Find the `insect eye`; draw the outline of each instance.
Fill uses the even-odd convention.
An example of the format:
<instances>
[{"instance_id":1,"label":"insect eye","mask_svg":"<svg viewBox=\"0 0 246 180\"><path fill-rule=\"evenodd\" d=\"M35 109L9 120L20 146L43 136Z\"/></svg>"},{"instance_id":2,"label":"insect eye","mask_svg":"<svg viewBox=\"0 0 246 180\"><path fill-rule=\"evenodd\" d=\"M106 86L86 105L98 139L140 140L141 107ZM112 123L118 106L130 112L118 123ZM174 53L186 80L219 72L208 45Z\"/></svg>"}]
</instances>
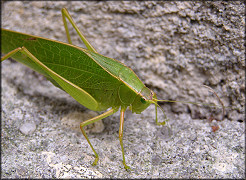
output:
<instances>
[{"instance_id":1,"label":"insect eye","mask_svg":"<svg viewBox=\"0 0 246 180\"><path fill-rule=\"evenodd\" d=\"M143 98L141 98L141 101L144 105L146 102L147 101Z\"/></svg>"}]
</instances>

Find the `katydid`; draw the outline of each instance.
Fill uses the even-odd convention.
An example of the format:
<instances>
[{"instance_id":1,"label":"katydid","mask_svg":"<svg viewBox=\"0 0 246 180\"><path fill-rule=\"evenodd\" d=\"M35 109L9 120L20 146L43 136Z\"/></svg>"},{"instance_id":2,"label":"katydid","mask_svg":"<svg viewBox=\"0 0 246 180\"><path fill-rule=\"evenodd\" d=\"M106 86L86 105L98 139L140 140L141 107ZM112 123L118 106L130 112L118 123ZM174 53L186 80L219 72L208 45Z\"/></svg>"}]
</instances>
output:
<instances>
[{"instance_id":1,"label":"katydid","mask_svg":"<svg viewBox=\"0 0 246 180\"><path fill-rule=\"evenodd\" d=\"M144 85L133 71L122 63L116 60L104 56L98 53L95 49L87 40L75 24L67 10L63 7L62 15L67 37L69 44L36 36L26 34L4 29L1 29L1 43L2 51L5 55L0 59L2 61L10 57L19 62L20 62L43 75L56 86L65 91L81 104L91 110L96 111L103 111L112 108L100 115L85 121L80 124L80 129L88 142L95 155L95 159L93 165L97 164L99 158L88 137L83 128L83 127L116 113L120 107L120 116L119 139L121 147L123 159L123 164L125 169L129 169L125 161L123 142L122 140L123 136L124 112L128 107L134 113L138 114L145 110L150 104L155 104L156 116L156 123L159 125L164 125L166 121L158 122L157 115L157 107L161 107L156 102L166 100L158 100L156 94ZM66 17L77 32L87 49L72 45L67 25Z\"/></svg>"}]
</instances>

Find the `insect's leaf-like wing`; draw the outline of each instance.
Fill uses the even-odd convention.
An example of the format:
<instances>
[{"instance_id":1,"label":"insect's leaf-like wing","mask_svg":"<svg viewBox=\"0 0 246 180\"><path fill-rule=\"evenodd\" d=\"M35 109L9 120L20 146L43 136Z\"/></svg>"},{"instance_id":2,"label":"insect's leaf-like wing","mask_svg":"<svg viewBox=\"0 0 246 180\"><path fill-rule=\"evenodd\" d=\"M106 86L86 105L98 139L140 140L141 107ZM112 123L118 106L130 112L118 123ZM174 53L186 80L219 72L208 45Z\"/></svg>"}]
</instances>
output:
<instances>
[{"instance_id":1,"label":"insect's leaf-like wing","mask_svg":"<svg viewBox=\"0 0 246 180\"><path fill-rule=\"evenodd\" d=\"M109 58L104 56L90 51L86 51L87 54L91 56L93 60L99 64L102 68L113 76L119 79L122 83L126 85L131 89L137 94L141 92L142 88L146 86L143 83L133 71L133 70L128 67L119 61L115 60L116 59Z\"/></svg>"},{"instance_id":2,"label":"insect's leaf-like wing","mask_svg":"<svg viewBox=\"0 0 246 180\"><path fill-rule=\"evenodd\" d=\"M71 56L69 52L65 52L66 48L66 45L60 44L55 42L55 41L43 39L39 37L24 34L12 31L1 29L1 39L2 53L6 53L19 47L24 47L35 57L33 58L27 57L27 56L19 52L13 55L13 60L14 59L22 63L40 73L44 75L56 86L60 87L72 96L76 100L81 104L88 108L92 110L97 110L98 104L97 102L90 94L75 83L70 81L69 77L73 78L73 73L70 66L71 62L67 58L67 56ZM67 76L63 76L64 72L67 72Z\"/></svg>"},{"instance_id":3,"label":"insect's leaf-like wing","mask_svg":"<svg viewBox=\"0 0 246 180\"><path fill-rule=\"evenodd\" d=\"M82 89L78 86L74 84L68 80L56 73L50 69L38 60L37 59L35 60L34 58L35 63L41 67L46 73L50 75L50 77L56 81L60 86L76 100L81 104L92 110L97 108L98 104L96 100L88 93Z\"/></svg>"}]
</instances>

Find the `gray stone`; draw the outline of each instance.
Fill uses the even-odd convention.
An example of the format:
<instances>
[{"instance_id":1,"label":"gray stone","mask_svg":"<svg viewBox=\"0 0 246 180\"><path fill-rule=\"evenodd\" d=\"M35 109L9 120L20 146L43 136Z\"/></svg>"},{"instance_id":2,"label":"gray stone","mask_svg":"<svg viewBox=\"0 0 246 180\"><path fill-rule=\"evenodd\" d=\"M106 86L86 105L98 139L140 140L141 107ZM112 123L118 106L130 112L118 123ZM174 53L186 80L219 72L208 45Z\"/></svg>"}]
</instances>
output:
<instances>
[{"instance_id":1,"label":"gray stone","mask_svg":"<svg viewBox=\"0 0 246 180\"><path fill-rule=\"evenodd\" d=\"M25 123L20 127L20 131L25 135L29 135L33 133L36 129L36 124L34 123Z\"/></svg>"},{"instance_id":2,"label":"gray stone","mask_svg":"<svg viewBox=\"0 0 246 180\"><path fill-rule=\"evenodd\" d=\"M109 1L105 2L89 1L3 1L1 10L2 27L21 32L67 42L60 9L66 7L79 27L97 51L104 55L118 60L131 67L134 71L145 84L157 93L158 98L176 100L220 104L215 96L200 85L204 84L214 88L224 105L235 109L227 108L224 121L215 123L220 127L217 131L213 132L211 123L207 119L221 115L221 110L183 104L167 103L161 105L169 119L170 136L166 127L160 127L155 124L154 106L150 107L140 115L132 114L128 111L125 119L123 140L125 149L126 162L133 169L129 173L123 168L121 150L118 138L119 122L119 112L103 120L104 130L97 133L90 132L88 136L99 156L98 166L91 166L95 156L83 135L68 127L61 120L69 114L75 112L85 112L86 108L80 105L63 91L55 87L41 76L19 63L9 60L4 61L1 65L1 96L1 121L2 125L1 158L1 178L8 178L186 178L245 178L245 125L244 121L245 111L245 4L241 1L215 1L184 2L150 1L137 2L125 1ZM36 132L29 136L23 135L18 128L28 120L37 124ZM81 46L78 35L71 29L72 42ZM158 118L161 123L164 119L163 114L159 113Z\"/></svg>"}]
</instances>

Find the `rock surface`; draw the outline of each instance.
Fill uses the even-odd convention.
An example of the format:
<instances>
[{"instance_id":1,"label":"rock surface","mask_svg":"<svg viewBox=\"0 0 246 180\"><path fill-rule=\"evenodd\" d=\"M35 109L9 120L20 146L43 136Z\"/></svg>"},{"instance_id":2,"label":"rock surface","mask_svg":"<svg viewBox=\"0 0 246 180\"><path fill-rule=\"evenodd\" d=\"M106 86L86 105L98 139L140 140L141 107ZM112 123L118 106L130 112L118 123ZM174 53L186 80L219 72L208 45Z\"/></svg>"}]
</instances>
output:
<instances>
[{"instance_id":1,"label":"rock surface","mask_svg":"<svg viewBox=\"0 0 246 180\"><path fill-rule=\"evenodd\" d=\"M54 86L43 77L22 65L11 60L7 60L2 63L2 99L1 117L2 125L2 147L1 151L2 161L1 178L245 178L245 124L244 120L245 92L245 48L244 43L245 33L245 6L241 1L229 2L159 2L155 1L137 2L126 1L122 2L45 2L23 2L17 1L2 3L2 27L21 32L58 40L66 42L66 39L60 9L66 7L79 27L94 47L102 54L119 60L132 68L144 83L158 94L159 99L182 100L218 104L218 100L205 88L200 85L204 84L213 88L226 106L234 107L235 110L227 109L224 121L220 122L211 118L221 118L221 111L183 104L161 104L169 119L170 132L166 126L162 127L155 125L154 106L150 107L140 115L126 113L124 128L124 145L127 164L133 169L129 172L125 171L121 162L122 158L121 150L118 138L119 120L119 112L103 120L105 129L96 133L90 132L89 137L100 158L97 166L90 165L94 159L93 153L82 134L68 126L71 122L64 123L64 117L75 112L88 113L87 109L80 105L68 95ZM37 126L31 134L22 134L20 128L27 123ZM72 41L80 46L79 37L72 30ZM158 116L160 121L164 118L160 112Z\"/></svg>"}]
</instances>

